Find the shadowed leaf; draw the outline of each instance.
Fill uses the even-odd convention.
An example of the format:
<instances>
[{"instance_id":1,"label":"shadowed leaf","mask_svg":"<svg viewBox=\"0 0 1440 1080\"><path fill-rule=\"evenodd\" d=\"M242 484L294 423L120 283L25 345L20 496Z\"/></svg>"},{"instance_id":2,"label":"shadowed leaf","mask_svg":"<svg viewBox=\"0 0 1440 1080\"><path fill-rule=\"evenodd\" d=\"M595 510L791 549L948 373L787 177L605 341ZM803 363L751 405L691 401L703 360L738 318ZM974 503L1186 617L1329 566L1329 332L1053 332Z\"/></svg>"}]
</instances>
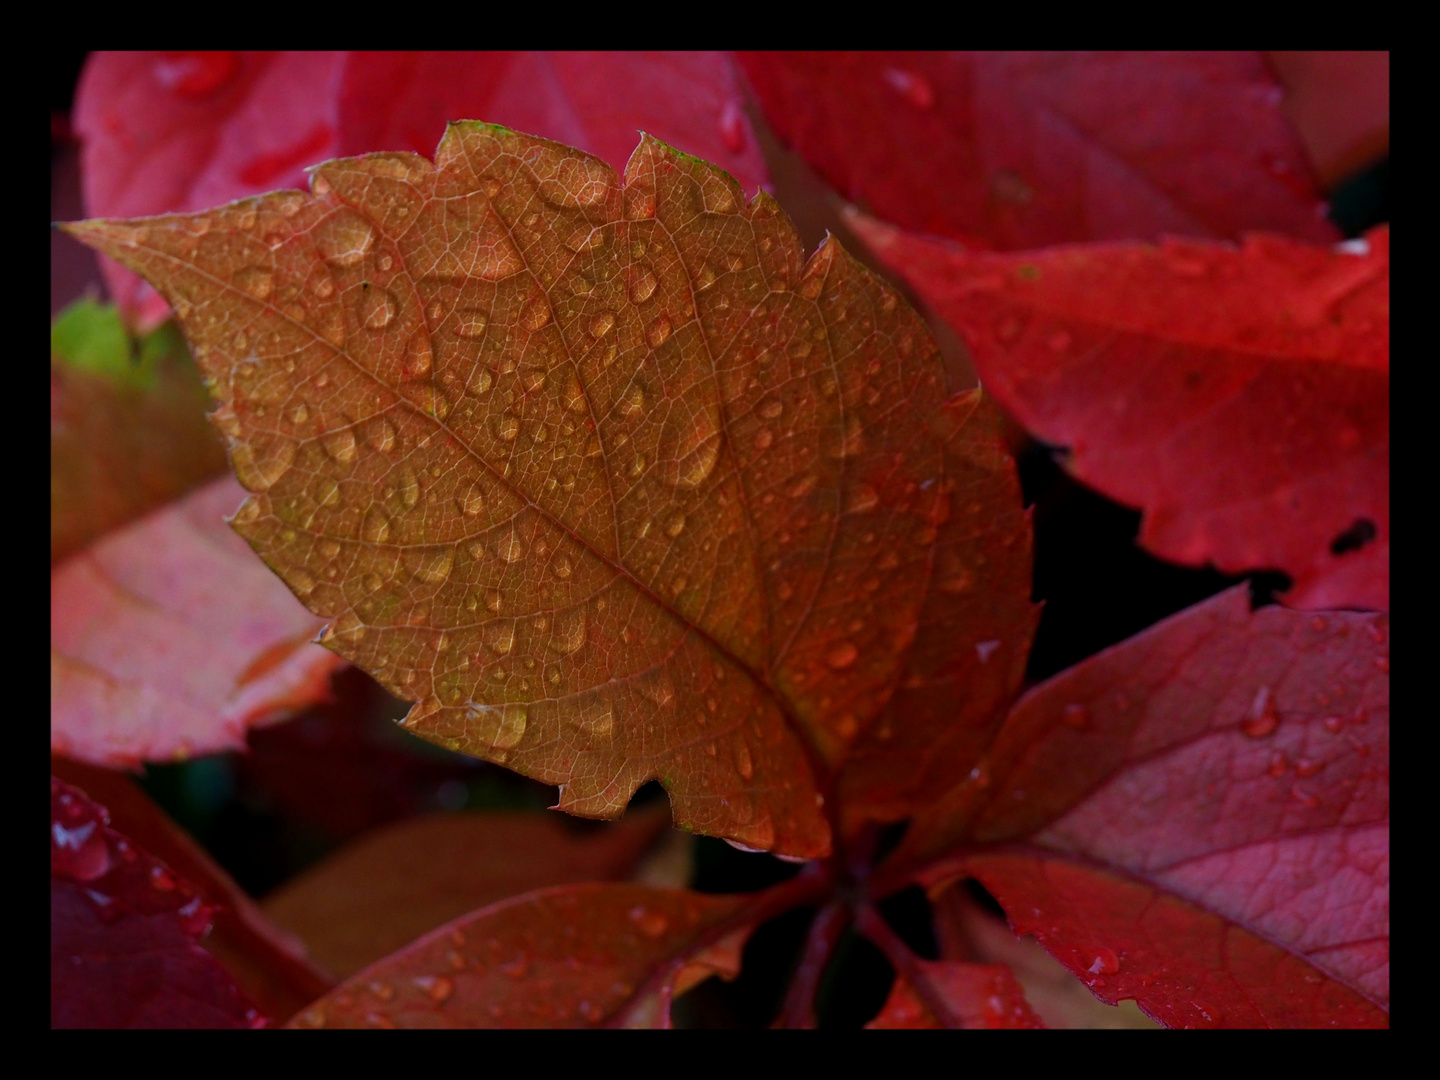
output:
<instances>
[{"instance_id":1,"label":"shadowed leaf","mask_svg":"<svg viewBox=\"0 0 1440 1080\"><path fill-rule=\"evenodd\" d=\"M1026 1001L1023 989L1007 966L918 960L917 968L949 1008L952 1015L962 1028L985 1029L1032 1029L1044 1026ZM872 1029L906 1029L939 1028L944 1027L905 979L897 976L883 1010L865 1026Z\"/></svg>"},{"instance_id":2,"label":"shadowed leaf","mask_svg":"<svg viewBox=\"0 0 1440 1080\"><path fill-rule=\"evenodd\" d=\"M1341 251L1274 237L1249 237L1241 248L1175 240L1159 244L1074 247L1014 256L976 254L898 232L857 216L853 224L883 259L906 277L964 337L988 391L1038 438L1071 447L1074 475L1121 502L1145 509L1139 541L1158 556L1188 565L1212 563L1229 574L1263 567L1284 570L1295 582L1284 602L1305 609L1389 607L1389 231L1385 227Z\"/></svg>"},{"instance_id":3,"label":"shadowed leaf","mask_svg":"<svg viewBox=\"0 0 1440 1080\"><path fill-rule=\"evenodd\" d=\"M1011 251L1076 241L1156 238L1164 234L1233 239L1248 230L1269 229L1319 242L1335 238L1297 137L1281 113L1282 90L1258 52L992 53L865 53L743 54L740 61L772 125L850 200L899 227L955 238L979 247Z\"/></svg>"},{"instance_id":4,"label":"shadowed leaf","mask_svg":"<svg viewBox=\"0 0 1440 1080\"><path fill-rule=\"evenodd\" d=\"M901 682L954 679L943 657L947 634L979 638L971 651L1017 682L1034 616L1028 603L1028 520L1012 512L1002 535L952 507L957 493L993 508L988 486L1010 470L985 401L975 393L947 403L937 350L915 313L831 241L806 262L786 217L763 192L750 203L726 173L645 137L629 162L624 188L603 161L489 124L452 124L432 163L413 154L378 154L319 166L311 195L286 191L187 217L68 225L71 233L151 277L174 306L222 405L215 415L239 478L252 492L234 523L312 610L334 619L323 641L415 704L405 722L414 733L559 785L562 810L612 818L648 778L667 787L678 825L796 856L820 855L830 846L822 805L849 747L878 721ZM969 571L988 604L980 612L961 598ZM929 733L912 757L941 737L930 703ZM994 688L972 720L990 722Z\"/></svg>"},{"instance_id":5,"label":"shadowed leaf","mask_svg":"<svg viewBox=\"0 0 1440 1080\"><path fill-rule=\"evenodd\" d=\"M670 1027L669 1000L712 973L735 976L749 926L729 926L746 898L711 896L639 885L595 884L558 887L518 897L460 918L342 984L292 1021L291 1027L472 1028Z\"/></svg>"},{"instance_id":6,"label":"shadowed leaf","mask_svg":"<svg viewBox=\"0 0 1440 1080\"><path fill-rule=\"evenodd\" d=\"M498 901L547 886L621 878L629 874L666 822L663 815L638 813L599 832L574 833L560 819L519 813L469 813L421 816L369 834L267 896L264 906L269 916L301 937L315 960L338 977L346 977L452 919Z\"/></svg>"}]
</instances>

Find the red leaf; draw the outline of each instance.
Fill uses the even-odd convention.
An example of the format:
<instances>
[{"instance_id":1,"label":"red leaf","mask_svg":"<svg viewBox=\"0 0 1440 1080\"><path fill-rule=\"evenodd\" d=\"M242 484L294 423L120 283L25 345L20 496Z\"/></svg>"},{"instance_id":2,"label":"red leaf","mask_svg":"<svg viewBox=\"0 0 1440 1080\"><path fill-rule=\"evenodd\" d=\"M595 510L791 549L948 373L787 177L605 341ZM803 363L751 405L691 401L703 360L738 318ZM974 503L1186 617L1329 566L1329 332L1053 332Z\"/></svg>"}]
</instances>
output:
<instances>
[{"instance_id":1,"label":"red leaf","mask_svg":"<svg viewBox=\"0 0 1440 1080\"><path fill-rule=\"evenodd\" d=\"M622 170L641 128L726 167L751 194L767 177L727 60L720 53L348 53L344 52L188 54L145 52L96 52L88 62L76 94L75 129L84 142L83 173L86 211L92 216L134 216L203 209L247 195L305 185L305 167L341 154L408 148L429 154L452 118L484 117L524 130L541 130L596 154ZM101 261L112 296L146 327L164 320L165 303L134 274L105 259Z\"/></svg>"},{"instance_id":2,"label":"red leaf","mask_svg":"<svg viewBox=\"0 0 1440 1080\"><path fill-rule=\"evenodd\" d=\"M910 852L951 852L927 874L931 883L971 873L997 896L1018 933L1033 933L1106 1001L1135 997L1147 1013L1173 1026L1368 1026L1388 1023L1388 618L1362 614L1306 615L1273 606L1251 614L1241 587L1176 616L1033 689L1017 704L985 763L907 836L899 861Z\"/></svg>"},{"instance_id":3,"label":"red leaf","mask_svg":"<svg viewBox=\"0 0 1440 1080\"><path fill-rule=\"evenodd\" d=\"M556 887L504 901L458 919L350 979L291 1022L294 1027L469 1028L522 1027L669 1026L670 998L714 972L733 978L750 924L733 925L733 917L743 909L746 898L712 896L640 885L595 884Z\"/></svg>"},{"instance_id":4,"label":"red leaf","mask_svg":"<svg viewBox=\"0 0 1440 1080\"><path fill-rule=\"evenodd\" d=\"M1319 242L1334 238L1298 141L1280 111L1282 93L1259 53L868 53L743 54L741 63L772 125L848 198L903 228L949 236L983 247L1012 250L1074 241L1156 237L1163 234L1235 238L1248 229L1272 229Z\"/></svg>"},{"instance_id":5,"label":"red leaf","mask_svg":"<svg viewBox=\"0 0 1440 1080\"><path fill-rule=\"evenodd\" d=\"M662 807L660 813L636 813L602 831L575 832L560 817L520 813L428 814L370 833L291 881L265 899L265 911L279 923L300 935L317 961L343 978L465 913L541 887L626 877L669 819Z\"/></svg>"},{"instance_id":6,"label":"red leaf","mask_svg":"<svg viewBox=\"0 0 1440 1080\"><path fill-rule=\"evenodd\" d=\"M186 881L176 878L167 867L107 826L108 814L82 792L52 777L51 1008L51 1028L253 1028L266 1023L219 964L194 942L208 927L212 910Z\"/></svg>"},{"instance_id":7,"label":"red leaf","mask_svg":"<svg viewBox=\"0 0 1440 1080\"><path fill-rule=\"evenodd\" d=\"M1044 1026L1025 1000L1024 991L1006 965L988 965L920 960L916 964L936 992L941 996L961 1027L983 1029L1017 1029L1040 1028ZM939 1028L944 1026L925 1005L907 981L897 976L882 1012L867 1024L866 1028Z\"/></svg>"},{"instance_id":8,"label":"red leaf","mask_svg":"<svg viewBox=\"0 0 1440 1080\"><path fill-rule=\"evenodd\" d=\"M52 573L51 640L52 750L97 764L127 766L146 760L168 760L242 746L246 727L278 718L325 695L330 673L344 662L327 650L308 643L320 626L226 525L222 515L234 510L244 494L232 478L223 478L103 538L82 553L58 565Z\"/></svg>"},{"instance_id":9,"label":"red leaf","mask_svg":"<svg viewBox=\"0 0 1440 1080\"><path fill-rule=\"evenodd\" d=\"M1320 248L1274 237L1249 237L1240 249L1169 239L1158 246L1100 245L1013 256L975 254L901 233L857 216L854 225L884 259L907 277L966 340L987 389L1038 438L1072 447L1074 474L1120 502L1145 508L1140 543L1163 558L1190 565L1212 562L1226 573L1279 567L1295 580L1285 602L1306 609L1349 607L1388 608L1389 228L1373 231L1361 250Z\"/></svg>"},{"instance_id":10,"label":"red leaf","mask_svg":"<svg viewBox=\"0 0 1440 1080\"><path fill-rule=\"evenodd\" d=\"M1276 51L1268 54L1269 61L1287 90L1284 109L1293 122L1322 181L1330 188L1357 170L1386 155L1389 147L1390 61L1389 51L1313 51Z\"/></svg>"}]
</instances>

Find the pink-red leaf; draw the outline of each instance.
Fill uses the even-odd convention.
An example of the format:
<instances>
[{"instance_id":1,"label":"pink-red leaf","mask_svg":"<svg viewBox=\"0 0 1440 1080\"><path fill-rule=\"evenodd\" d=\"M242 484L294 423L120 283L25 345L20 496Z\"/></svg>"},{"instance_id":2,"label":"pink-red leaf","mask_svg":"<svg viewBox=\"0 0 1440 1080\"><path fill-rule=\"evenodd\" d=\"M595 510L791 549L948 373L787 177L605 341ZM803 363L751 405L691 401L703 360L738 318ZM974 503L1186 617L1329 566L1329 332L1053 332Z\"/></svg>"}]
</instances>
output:
<instances>
[{"instance_id":1,"label":"pink-red leaf","mask_svg":"<svg viewBox=\"0 0 1440 1080\"><path fill-rule=\"evenodd\" d=\"M517 128L549 133L622 168L641 129L723 165L749 193L766 181L765 167L749 127L728 61L722 53L239 52L223 53L98 52L88 62L78 90L75 123L84 144L83 174L86 209L91 216L123 217L198 210L248 195L304 184L304 168L334 156L403 148L429 154L449 119L487 117ZM104 259L105 276L118 303L147 326L164 319L165 303L132 272Z\"/></svg>"},{"instance_id":2,"label":"pink-red leaf","mask_svg":"<svg viewBox=\"0 0 1440 1080\"><path fill-rule=\"evenodd\" d=\"M960 1027L978 1029L1032 1029L1044 1026L1026 1001L1024 991L1009 968L1004 965L991 965L919 960L918 970L945 1002ZM944 1027L905 979L897 976L882 1012L865 1026L874 1029L900 1028L905 1029Z\"/></svg>"},{"instance_id":3,"label":"pink-red leaf","mask_svg":"<svg viewBox=\"0 0 1440 1080\"><path fill-rule=\"evenodd\" d=\"M576 832L556 816L541 818L533 814L467 813L421 816L369 834L267 896L264 906L268 916L300 936L314 959L337 977L345 978L430 931L466 913L537 888L580 882L611 880L627 876L667 821L665 814L639 813L600 831Z\"/></svg>"},{"instance_id":4,"label":"pink-red leaf","mask_svg":"<svg viewBox=\"0 0 1440 1080\"><path fill-rule=\"evenodd\" d=\"M1073 473L1115 499L1145 509L1140 542L1158 556L1193 566L1211 562L1226 572L1279 568L1295 580L1285 602L1306 609L1353 607L1387 609L1389 593L1389 228L1341 251L1272 237L1251 237L1239 248L1173 239L1154 246L1097 244L1015 256L977 254L914 237L857 216L855 226L886 262L905 276L964 337L987 390L1038 438L1071 447Z\"/></svg>"},{"instance_id":5,"label":"pink-red leaf","mask_svg":"<svg viewBox=\"0 0 1440 1080\"><path fill-rule=\"evenodd\" d=\"M747 901L742 897L720 897L640 885L590 884L547 889L502 902L459 919L372 966L340 986L292 1021L295 1027L466 1028L527 1027L556 1028L616 1026L669 1027L669 1000L713 972L732 978L739 970L740 951L751 926L733 921Z\"/></svg>"},{"instance_id":6,"label":"pink-red leaf","mask_svg":"<svg viewBox=\"0 0 1440 1080\"><path fill-rule=\"evenodd\" d=\"M912 828L899 861L923 851L943 856L927 875L935 883L962 872L978 877L1000 900L1017 932L1031 932L1107 1001L1135 997L1148 1014L1176 1026L1364 1026L1386 1023L1388 1004L1388 618L1343 612L1312 616L1273 606L1250 614L1243 588L1224 593L1070 669L1028 693L1016 706L988 756L965 783Z\"/></svg>"},{"instance_id":7,"label":"pink-red leaf","mask_svg":"<svg viewBox=\"0 0 1440 1080\"><path fill-rule=\"evenodd\" d=\"M212 910L186 881L110 827L105 809L89 800L84 793L52 777L51 995L51 1028L249 1028L263 1026L265 1018L252 1006L225 971L195 940L209 925Z\"/></svg>"},{"instance_id":8,"label":"pink-red leaf","mask_svg":"<svg viewBox=\"0 0 1440 1080\"><path fill-rule=\"evenodd\" d=\"M263 566L224 523L244 494L233 479L224 477L108 535L54 568L51 595L51 750L92 763L123 767L147 760L165 761L242 746L246 727L278 718L323 697L340 658L310 642L320 625Z\"/></svg>"},{"instance_id":9,"label":"pink-red leaf","mask_svg":"<svg viewBox=\"0 0 1440 1080\"><path fill-rule=\"evenodd\" d=\"M1334 238L1298 140L1279 110L1283 93L1258 52L1158 53L743 53L741 63L772 125L848 198L893 224L994 249L1015 250L1075 241L1155 238L1164 234L1233 239L1248 230L1269 229L1319 242Z\"/></svg>"}]
</instances>

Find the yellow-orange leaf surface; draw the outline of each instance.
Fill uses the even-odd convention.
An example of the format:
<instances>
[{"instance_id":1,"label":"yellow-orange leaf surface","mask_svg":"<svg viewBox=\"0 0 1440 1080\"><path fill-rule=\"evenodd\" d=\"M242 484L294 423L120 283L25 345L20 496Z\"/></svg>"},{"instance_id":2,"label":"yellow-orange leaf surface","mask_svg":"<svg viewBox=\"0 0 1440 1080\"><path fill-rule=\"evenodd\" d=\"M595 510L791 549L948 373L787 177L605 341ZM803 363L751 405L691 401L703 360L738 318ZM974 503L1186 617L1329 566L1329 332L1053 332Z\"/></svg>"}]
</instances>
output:
<instances>
[{"instance_id":1,"label":"yellow-orange leaf surface","mask_svg":"<svg viewBox=\"0 0 1440 1080\"><path fill-rule=\"evenodd\" d=\"M870 792L866 775L842 776L848 750L863 739L878 764L898 727L915 719L898 766L966 768L1021 674L1034 619L1028 597L1029 531L989 405L975 393L948 401L937 350L914 311L830 241L807 261L789 220L763 192L750 203L727 173L644 137L621 181L600 159L490 124L451 124L433 162L407 152L333 161L314 170L311 193L279 192L200 214L70 226L72 233L149 278L174 307L221 404L215 415L248 498L233 523L312 610L334 620L323 640L415 704L404 723L412 732L560 786L561 809L613 818L640 784L657 777L669 792L677 825L795 856L828 852L838 794L896 817L911 809L900 791ZM997 674L970 705L960 677L982 666ZM897 690L920 702L896 713Z\"/></svg>"}]
</instances>

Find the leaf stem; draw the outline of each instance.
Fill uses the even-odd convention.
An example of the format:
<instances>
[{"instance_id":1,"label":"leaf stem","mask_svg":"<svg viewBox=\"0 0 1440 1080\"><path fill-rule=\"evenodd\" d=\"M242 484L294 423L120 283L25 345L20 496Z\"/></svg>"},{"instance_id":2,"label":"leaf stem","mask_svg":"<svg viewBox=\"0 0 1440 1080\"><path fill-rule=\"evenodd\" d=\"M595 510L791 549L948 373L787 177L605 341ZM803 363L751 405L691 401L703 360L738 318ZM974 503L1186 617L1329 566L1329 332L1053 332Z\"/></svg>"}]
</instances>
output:
<instances>
[{"instance_id":1,"label":"leaf stem","mask_svg":"<svg viewBox=\"0 0 1440 1080\"><path fill-rule=\"evenodd\" d=\"M867 904L857 909L855 921L856 929L880 949L895 969L897 977L905 979L942 1026L948 1029L962 1028L961 1024L932 982L923 967L920 960L891 928L873 906Z\"/></svg>"},{"instance_id":2,"label":"leaf stem","mask_svg":"<svg viewBox=\"0 0 1440 1080\"><path fill-rule=\"evenodd\" d=\"M833 901L819 912L811 924L800 960L787 992L784 1004L775 1026L790 1029L812 1029L816 1027L815 1000L817 989L838 942L852 919L850 906L842 901Z\"/></svg>"}]
</instances>

